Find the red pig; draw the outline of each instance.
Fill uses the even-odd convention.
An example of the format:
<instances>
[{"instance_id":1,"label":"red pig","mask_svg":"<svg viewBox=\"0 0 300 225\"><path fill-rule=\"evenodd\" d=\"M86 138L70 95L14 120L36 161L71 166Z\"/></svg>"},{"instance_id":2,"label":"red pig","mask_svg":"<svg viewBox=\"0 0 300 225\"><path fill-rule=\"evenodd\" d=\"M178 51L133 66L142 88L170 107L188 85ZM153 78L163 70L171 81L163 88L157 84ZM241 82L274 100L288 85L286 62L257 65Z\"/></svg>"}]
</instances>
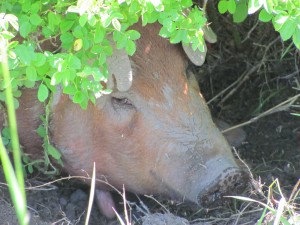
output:
<instances>
[{"instance_id":1,"label":"red pig","mask_svg":"<svg viewBox=\"0 0 300 225\"><path fill-rule=\"evenodd\" d=\"M213 122L207 106L201 94L196 80L193 74L186 72L188 57L181 45L170 44L168 40L161 38L158 34L160 27L157 23L143 27L138 23L132 27L141 33L141 38L136 41L137 50L134 56L130 57L120 54L115 57L110 58L108 64L111 75L109 82L113 90L112 94L105 95L97 99L95 105L89 104L86 110L82 110L79 105L73 103L67 95L56 94L51 113L49 127L51 143L61 152L64 164L64 170L73 175L91 175L94 161L96 166L96 175L100 180L104 177L111 185L119 189L123 187L128 191L140 194L148 194L161 195L171 199L190 202L205 206L219 199L224 196L244 189L247 176L237 163L227 142ZM20 98L20 106L17 112L20 141L26 152L37 156L42 150L42 141L35 131L41 123L39 115L44 114L44 105L38 102L35 89L26 89ZM111 207L114 205L110 194L111 188L99 181L96 193L98 202L103 213L109 217L113 217L114 213ZM3 116L0 117L3 123Z\"/></svg>"}]
</instances>

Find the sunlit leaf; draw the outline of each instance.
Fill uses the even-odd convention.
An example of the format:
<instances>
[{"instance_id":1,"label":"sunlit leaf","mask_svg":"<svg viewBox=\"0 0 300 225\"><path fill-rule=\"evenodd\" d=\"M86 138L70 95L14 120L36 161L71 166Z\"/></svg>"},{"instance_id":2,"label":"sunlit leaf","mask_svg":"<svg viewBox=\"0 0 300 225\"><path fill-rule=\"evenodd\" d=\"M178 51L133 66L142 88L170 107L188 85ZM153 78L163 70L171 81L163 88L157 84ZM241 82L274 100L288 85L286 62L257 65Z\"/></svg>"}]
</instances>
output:
<instances>
[{"instance_id":1,"label":"sunlit leaf","mask_svg":"<svg viewBox=\"0 0 300 225\"><path fill-rule=\"evenodd\" d=\"M228 1L224 0L220 0L222 1L219 1L218 6L218 10L221 14L225 14L223 13L227 12L228 8Z\"/></svg>"},{"instance_id":2,"label":"sunlit leaf","mask_svg":"<svg viewBox=\"0 0 300 225\"><path fill-rule=\"evenodd\" d=\"M256 12L262 7L263 3L261 0L249 0L248 5L248 14L252 14Z\"/></svg>"},{"instance_id":3,"label":"sunlit leaf","mask_svg":"<svg viewBox=\"0 0 300 225\"><path fill-rule=\"evenodd\" d=\"M259 20L263 22L269 22L273 17L273 15L268 13L265 9L262 9L259 14Z\"/></svg>"},{"instance_id":4,"label":"sunlit leaf","mask_svg":"<svg viewBox=\"0 0 300 225\"><path fill-rule=\"evenodd\" d=\"M240 23L242 22L247 18L248 14L248 10L247 6L246 1L241 1L237 2L237 7L235 13L233 15L233 21L236 23Z\"/></svg>"},{"instance_id":5,"label":"sunlit leaf","mask_svg":"<svg viewBox=\"0 0 300 225\"><path fill-rule=\"evenodd\" d=\"M47 85L41 84L40 85L38 89L38 99L40 102L44 102L48 97L49 92L47 87L45 86Z\"/></svg>"},{"instance_id":6,"label":"sunlit leaf","mask_svg":"<svg viewBox=\"0 0 300 225\"><path fill-rule=\"evenodd\" d=\"M229 0L228 3L228 11L232 14L234 14L236 10L236 4L235 0Z\"/></svg>"},{"instance_id":7,"label":"sunlit leaf","mask_svg":"<svg viewBox=\"0 0 300 225\"><path fill-rule=\"evenodd\" d=\"M48 154L53 157L53 158L57 160L62 158L60 157L62 156L60 152L50 144L48 144L46 149Z\"/></svg>"},{"instance_id":8,"label":"sunlit leaf","mask_svg":"<svg viewBox=\"0 0 300 225\"><path fill-rule=\"evenodd\" d=\"M26 69L26 75L27 79L31 81L35 81L37 77L37 73L35 67L31 66L28 66Z\"/></svg>"},{"instance_id":9,"label":"sunlit leaf","mask_svg":"<svg viewBox=\"0 0 300 225\"><path fill-rule=\"evenodd\" d=\"M83 43L82 39L76 39L73 46L74 51L78 51L82 49Z\"/></svg>"},{"instance_id":10,"label":"sunlit leaf","mask_svg":"<svg viewBox=\"0 0 300 225\"><path fill-rule=\"evenodd\" d=\"M289 40L287 39L291 38L295 31L296 27L297 24L295 20L289 19L282 25L282 26L279 31L281 36L283 40L284 41Z\"/></svg>"}]
</instances>

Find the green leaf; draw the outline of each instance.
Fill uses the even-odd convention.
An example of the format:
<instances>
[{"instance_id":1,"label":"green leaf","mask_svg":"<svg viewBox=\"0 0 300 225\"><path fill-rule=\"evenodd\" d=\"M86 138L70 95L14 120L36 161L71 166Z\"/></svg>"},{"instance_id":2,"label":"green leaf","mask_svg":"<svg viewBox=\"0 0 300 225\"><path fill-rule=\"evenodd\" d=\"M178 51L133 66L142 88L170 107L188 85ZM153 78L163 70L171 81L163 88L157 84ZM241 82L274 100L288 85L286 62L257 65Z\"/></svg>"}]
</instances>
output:
<instances>
[{"instance_id":1,"label":"green leaf","mask_svg":"<svg viewBox=\"0 0 300 225\"><path fill-rule=\"evenodd\" d=\"M20 90L17 90L13 92L13 96L18 98L19 97L23 94L22 93Z\"/></svg>"},{"instance_id":2,"label":"green leaf","mask_svg":"<svg viewBox=\"0 0 300 225\"><path fill-rule=\"evenodd\" d=\"M298 25L293 35L293 41L297 48L300 50L300 25Z\"/></svg>"},{"instance_id":3,"label":"green leaf","mask_svg":"<svg viewBox=\"0 0 300 225\"><path fill-rule=\"evenodd\" d=\"M235 13L233 15L233 21L236 23L240 23L242 22L247 18L248 14L248 10L247 6L246 1L240 1L237 3L237 7Z\"/></svg>"},{"instance_id":4,"label":"green leaf","mask_svg":"<svg viewBox=\"0 0 300 225\"><path fill-rule=\"evenodd\" d=\"M61 22L61 16L58 14L56 14L51 11L48 14L48 26L51 31L54 32L57 30L58 26Z\"/></svg>"},{"instance_id":5,"label":"green leaf","mask_svg":"<svg viewBox=\"0 0 300 225\"><path fill-rule=\"evenodd\" d=\"M139 39L141 35L138 31L134 30L130 30L126 31L126 33L127 37L128 35L128 39L133 41Z\"/></svg>"},{"instance_id":6,"label":"green leaf","mask_svg":"<svg viewBox=\"0 0 300 225\"><path fill-rule=\"evenodd\" d=\"M235 0L229 0L228 3L228 11L232 14L234 14L236 10L236 4Z\"/></svg>"},{"instance_id":7,"label":"green leaf","mask_svg":"<svg viewBox=\"0 0 300 225\"><path fill-rule=\"evenodd\" d=\"M78 91L77 91L74 96L73 98L73 102L76 103L81 103L83 101L84 97L82 92Z\"/></svg>"},{"instance_id":8,"label":"green leaf","mask_svg":"<svg viewBox=\"0 0 300 225\"><path fill-rule=\"evenodd\" d=\"M20 35L25 38L26 38L31 31L32 27L32 26L29 22L25 22L21 24L20 29Z\"/></svg>"},{"instance_id":9,"label":"green leaf","mask_svg":"<svg viewBox=\"0 0 300 225\"><path fill-rule=\"evenodd\" d=\"M63 93L65 94L72 95L76 95L74 94L78 91L77 90L73 85L69 85L65 87L64 86Z\"/></svg>"},{"instance_id":10,"label":"green leaf","mask_svg":"<svg viewBox=\"0 0 300 225\"><path fill-rule=\"evenodd\" d=\"M276 31L279 31L283 25L287 20L289 17L287 13L285 12L281 12L280 14L276 15L273 19L273 25Z\"/></svg>"},{"instance_id":11,"label":"green leaf","mask_svg":"<svg viewBox=\"0 0 300 225\"><path fill-rule=\"evenodd\" d=\"M86 110L88 105L88 98L84 96L83 100L79 103L79 104L83 110Z\"/></svg>"},{"instance_id":12,"label":"green leaf","mask_svg":"<svg viewBox=\"0 0 300 225\"><path fill-rule=\"evenodd\" d=\"M46 74L49 74L50 66L48 62L44 63L43 65L39 66L36 67L37 73L40 77L45 77Z\"/></svg>"},{"instance_id":13,"label":"green leaf","mask_svg":"<svg viewBox=\"0 0 300 225\"><path fill-rule=\"evenodd\" d=\"M70 54L68 57L67 61L68 63L68 67L74 69L80 69L81 67L81 62L79 58L74 55Z\"/></svg>"},{"instance_id":14,"label":"green leaf","mask_svg":"<svg viewBox=\"0 0 300 225\"><path fill-rule=\"evenodd\" d=\"M175 31L176 27L176 26L172 19L170 18L166 18L168 19L163 19L162 24L166 29L167 27L168 32L172 32Z\"/></svg>"},{"instance_id":15,"label":"green leaf","mask_svg":"<svg viewBox=\"0 0 300 225\"><path fill-rule=\"evenodd\" d=\"M101 25L98 25L95 30L94 41L95 43L99 43L103 41L104 37L105 37L106 31Z\"/></svg>"},{"instance_id":16,"label":"green leaf","mask_svg":"<svg viewBox=\"0 0 300 225\"><path fill-rule=\"evenodd\" d=\"M8 51L8 57L11 59L16 59L16 55L15 52L11 51Z\"/></svg>"},{"instance_id":17,"label":"green leaf","mask_svg":"<svg viewBox=\"0 0 300 225\"><path fill-rule=\"evenodd\" d=\"M111 16L113 18L120 19L124 19L124 15L123 17L122 13L118 12L113 12Z\"/></svg>"},{"instance_id":18,"label":"green leaf","mask_svg":"<svg viewBox=\"0 0 300 225\"><path fill-rule=\"evenodd\" d=\"M252 14L259 10L263 4L264 3L260 0L249 0L248 5L248 14Z\"/></svg>"},{"instance_id":19,"label":"green leaf","mask_svg":"<svg viewBox=\"0 0 300 225\"><path fill-rule=\"evenodd\" d=\"M12 33L8 31L2 31L1 33L0 31L0 35L4 37L5 39L9 40L15 37L16 36Z\"/></svg>"},{"instance_id":20,"label":"green leaf","mask_svg":"<svg viewBox=\"0 0 300 225\"><path fill-rule=\"evenodd\" d=\"M273 0L263 0L263 4L264 8L265 9L267 13L272 14L273 9L274 5Z\"/></svg>"},{"instance_id":21,"label":"green leaf","mask_svg":"<svg viewBox=\"0 0 300 225\"><path fill-rule=\"evenodd\" d=\"M296 27L297 24L295 20L289 18L283 25L279 31L283 41L285 41L292 37L295 31Z\"/></svg>"},{"instance_id":22,"label":"green leaf","mask_svg":"<svg viewBox=\"0 0 300 225\"><path fill-rule=\"evenodd\" d=\"M74 39L73 35L68 32L65 33L60 36L60 39L62 43L62 47L66 49L68 49L72 47Z\"/></svg>"},{"instance_id":23,"label":"green leaf","mask_svg":"<svg viewBox=\"0 0 300 225\"><path fill-rule=\"evenodd\" d=\"M10 43L9 41L7 48L10 49L11 49L17 46L18 45L18 41L11 41Z\"/></svg>"},{"instance_id":24,"label":"green leaf","mask_svg":"<svg viewBox=\"0 0 300 225\"><path fill-rule=\"evenodd\" d=\"M67 20L63 20L60 25L61 34L62 33L64 33L71 29L74 23L74 21Z\"/></svg>"},{"instance_id":25,"label":"green leaf","mask_svg":"<svg viewBox=\"0 0 300 225\"><path fill-rule=\"evenodd\" d=\"M113 18L112 20L112 24L114 28L118 31L121 31L121 25L118 19L117 18Z\"/></svg>"},{"instance_id":26,"label":"green leaf","mask_svg":"<svg viewBox=\"0 0 300 225\"><path fill-rule=\"evenodd\" d=\"M88 20L88 24L92 26L93 27L97 24L97 20L98 21L94 15L93 15L89 17Z\"/></svg>"},{"instance_id":27,"label":"green leaf","mask_svg":"<svg viewBox=\"0 0 300 225\"><path fill-rule=\"evenodd\" d=\"M33 81L25 80L24 82L24 86L27 88L33 88L35 86L35 82Z\"/></svg>"},{"instance_id":28,"label":"green leaf","mask_svg":"<svg viewBox=\"0 0 300 225\"><path fill-rule=\"evenodd\" d=\"M91 50L91 53L98 54L102 52L103 50L102 46L100 45L95 45L91 48L90 52Z\"/></svg>"},{"instance_id":29,"label":"green leaf","mask_svg":"<svg viewBox=\"0 0 300 225\"><path fill-rule=\"evenodd\" d=\"M50 144L48 144L46 149L48 154L53 157L53 158L57 160L61 159L61 155L62 156L60 152L54 147Z\"/></svg>"},{"instance_id":30,"label":"green leaf","mask_svg":"<svg viewBox=\"0 0 300 225\"><path fill-rule=\"evenodd\" d=\"M51 80L48 78L46 78L45 77L44 82L49 90L52 92L56 92L56 87L51 85L50 84Z\"/></svg>"},{"instance_id":31,"label":"green leaf","mask_svg":"<svg viewBox=\"0 0 300 225\"><path fill-rule=\"evenodd\" d=\"M15 109L18 109L19 107L19 102L17 98L13 98L14 106Z\"/></svg>"},{"instance_id":32,"label":"green leaf","mask_svg":"<svg viewBox=\"0 0 300 225\"><path fill-rule=\"evenodd\" d=\"M44 54L40 53L35 53L36 57L36 58L33 62L33 64L37 67L43 66L45 64L46 60L46 56Z\"/></svg>"},{"instance_id":33,"label":"green leaf","mask_svg":"<svg viewBox=\"0 0 300 225\"><path fill-rule=\"evenodd\" d=\"M182 0L181 3L182 7L185 8L191 7L193 5L193 1L191 0Z\"/></svg>"},{"instance_id":34,"label":"green leaf","mask_svg":"<svg viewBox=\"0 0 300 225\"><path fill-rule=\"evenodd\" d=\"M110 16L107 14L102 14L101 17L101 21L104 28L106 28L111 24L111 20L112 20L111 16Z\"/></svg>"},{"instance_id":35,"label":"green leaf","mask_svg":"<svg viewBox=\"0 0 300 225\"><path fill-rule=\"evenodd\" d=\"M44 138L46 135L46 131L43 125L40 125L36 131L40 137Z\"/></svg>"},{"instance_id":36,"label":"green leaf","mask_svg":"<svg viewBox=\"0 0 300 225\"><path fill-rule=\"evenodd\" d=\"M48 38L55 32L53 31L48 27L44 26L43 28L42 26L42 35L46 38Z\"/></svg>"},{"instance_id":37,"label":"green leaf","mask_svg":"<svg viewBox=\"0 0 300 225\"><path fill-rule=\"evenodd\" d=\"M36 14L41 10L42 2L40 1L36 1L35 3L31 4L30 9L30 10L32 14Z\"/></svg>"},{"instance_id":38,"label":"green leaf","mask_svg":"<svg viewBox=\"0 0 300 225\"><path fill-rule=\"evenodd\" d=\"M273 15L268 13L265 9L262 9L259 14L259 20L263 22L268 22L272 19Z\"/></svg>"},{"instance_id":39,"label":"green leaf","mask_svg":"<svg viewBox=\"0 0 300 225\"><path fill-rule=\"evenodd\" d=\"M27 169L30 175L31 174L33 173L33 167L30 163L28 166L27 164Z\"/></svg>"},{"instance_id":40,"label":"green leaf","mask_svg":"<svg viewBox=\"0 0 300 225\"><path fill-rule=\"evenodd\" d=\"M11 14L6 14L5 17L7 20L16 31L20 30L19 29L18 19L15 15Z\"/></svg>"},{"instance_id":41,"label":"green leaf","mask_svg":"<svg viewBox=\"0 0 300 225\"><path fill-rule=\"evenodd\" d=\"M84 26L88 20L88 16L86 13L84 14L81 16L80 15L79 22L80 26L83 27L84 27Z\"/></svg>"},{"instance_id":42,"label":"green leaf","mask_svg":"<svg viewBox=\"0 0 300 225\"><path fill-rule=\"evenodd\" d=\"M32 14L30 17L30 22L31 24L36 26L40 25L43 21L39 15L37 14Z\"/></svg>"},{"instance_id":43,"label":"green leaf","mask_svg":"<svg viewBox=\"0 0 300 225\"><path fill-rule=\"evenodd\" d=\"M17 46L16 45L15 52L20 60L24 65L29 65L32 61L36 59L36 55L32 46L26 46L22 44Z\"/></svg>"},{"instance_id":44,"label":"green leaf","mask_svg":"<svg viewBox=\"0 0 300 225\"><path fill-rule=\"evenodd\" d=\"M171 34L168 30L168 28L164 27L162 27L159 32L159 35L164 38L168 38L170 35Z\"/></svg>"},{"instance_id":45,"label":"green leaf","mask_svg":"<svg viewBox=\"0 0 300 225\"><path fill-rule=\"evenodd\" d=\"M48 97L49 92L47 87L45 86L47 85L41 84L40 85L38 89L38 99L40 102L44 102Z\"/></svg>"},{"instance_id":46,"label":"green leaf","mask_svg":"<svg viewBox=\"0 0 300 225\"><path fill-rule=\"evenodd\" d=\"M58 84L61 83L62 79L64 76L65 75L64 72L55 72L51 78L51 80L50 84L53 85L53 86Z\"/></svg>"},{"instance_id":47,"label":"green leaf","mask_svg":"<svg viewBox=\"0 0 300 225\"><path fill-rule=\"evenodd\" d=\"M25 0L22 5L22 11L24 12L28 12L30 9L31 5L31 1L29 0Z\"/></svg>"},{"instance_id":48,"label":"green leaf","mask_svg":"<svg viewBox=\"0 0 300 225\"><path fill-rule=\"evenodd\" d=\"M31 81L35 81L37 77L37 73L35 67L31 66L28 66L26 69L26 75L27 79Z\"/></svg>"},{"instance_id":49,"label":"green leaf","mask_svg":"<svg viewBox=\"0 0 300 225\"><path fill-rule=\"evenodd\" d=\"M225 0L221 0L222 1L219 1L218 6L218 10L221 14L225 14L223 13L227 12L228 8L228 2Z\"/></svg>"},{"instance_id":50,"label":"green leaf","mask_svg":"<svg viewBox=\"0 0 300 225\"><path fill-rule=\"evenodd\" d=\"M179 43L182 39L182 30L177 30L175 33L175 35L172 35L170 38L170 43L175 44L175 43Z\"/></svg>"},{"instance_id":51,"label":"green leaf","mask_svg":"<svg viewBox=\"0 0 300 225\"><path fill-rule=\"evenodd\" d=\"M81 39L76 39L73 45L73 49L74 51L78 51L82 49L83 44L83 40Z\"/></svg>"},{"instance_id":52,"label":"green leaf","mask_svg":"<svg viewBox=\"0 0 300 225\"><path fill-rule=\"evenodd\" d=\"M125 48L128 55L132 56L135 52L136 50L136 46L134 42L130 40L128 40Z\"/></svg>"},{"instance_id":53,"label":"green leaf","mask_svg":"<svg viewBox=\"0 0 300 225\"><path fill-rule=\"evenodd\" d=\"M117 35L118 37L116 40L117 45L117 49L119 49L124 48L127 44L128 39L127 35L126 35L122 33L121 35ZM116 33L115 31L114 34Z\"/></svg>"}]
</instances>

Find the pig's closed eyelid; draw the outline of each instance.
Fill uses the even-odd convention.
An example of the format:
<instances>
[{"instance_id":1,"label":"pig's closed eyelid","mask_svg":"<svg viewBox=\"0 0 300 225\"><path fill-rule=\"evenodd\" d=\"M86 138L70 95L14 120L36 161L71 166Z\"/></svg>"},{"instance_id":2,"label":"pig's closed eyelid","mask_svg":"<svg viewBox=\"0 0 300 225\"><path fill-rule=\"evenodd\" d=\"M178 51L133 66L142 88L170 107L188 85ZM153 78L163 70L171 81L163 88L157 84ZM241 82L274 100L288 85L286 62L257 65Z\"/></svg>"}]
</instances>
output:
<instances>
[{"instance_id":1,"label":"pig's closed eyelid","mask_svg":"<svg viewBox=\"0 0 300 225\"><path fill-rule=\"evenodd\" d=\"M112 100L113 104L124 105L125 107L125 105L129 106L133 106L133 104L131 100L125 97L124 98L112 97Z\"/></svg>"}]
</instances>

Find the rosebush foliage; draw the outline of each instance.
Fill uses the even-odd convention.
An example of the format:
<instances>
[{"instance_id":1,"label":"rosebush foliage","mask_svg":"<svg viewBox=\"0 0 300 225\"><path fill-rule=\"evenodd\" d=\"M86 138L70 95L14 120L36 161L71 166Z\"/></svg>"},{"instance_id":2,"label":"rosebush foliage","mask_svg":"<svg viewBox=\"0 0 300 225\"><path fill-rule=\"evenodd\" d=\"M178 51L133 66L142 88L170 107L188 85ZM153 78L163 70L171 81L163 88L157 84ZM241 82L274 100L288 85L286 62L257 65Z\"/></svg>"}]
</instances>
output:
<instances>
[{"instance_id":1,"label":"rosebush foliage","mask_svg":"<svg viewBox=\"0 0 300 225\"><path fill-rule=\"evenodd\" d=\"M62 89L63 93L70 95L74 103L78 103L82 108L86 108L89 100L94 103L98 97L110 91L104 89L102 84L107 81L108 73L105 59L113 53L110 39L114 40L118 49L124 48L129 55L133 55L136 49L135 40L140 38L140 34L136 31L127 28L141 19L143 25L157 21L163 25L159 35L169 39L171 43L183 42L185 44L191 43L194 50L206 51L202 28L208 24L205 14L205 4L211 4L211 2L206 3L202 6L196 6L186 11L194 3L190 0L79 0L75 1L67 0L12 0L0 2L0 42L8 46L9 63L15 99L22 94L17 88L24 86L28 88L38 86L38 98L42 103L49 97L49 92L55 92L58 84ZM292 37L295 45L300 49L300 0L220 0L218 5L219 13L230 12L235 22L242 22L248 15L260 10L259 19L265 22L272 20L275 28L280 34L284 41ZM43 50L43 44L52 45L53 52ZM0 100L4 99L3 93L4 85L1 81L0 88ZM17 99L14 104L18 106Z\"/></svg>"},{"instance_id":2,"label":"rosebush foliage","mask_svg":"<svg viewBox=\"0 0 300 225\"><path fill-rule=\"evenodd\" d=\"M0 3L0 40L8 45L9 55L9 64L14 92L14 97L18 98L21 94L18 88L24 86L28 88L38 86L38 98L42 103L49 97L49 91L56 92L55 86L60 85L64 93L70 95L74 103L80 104L82 108L86 108L89 100L95 104L96 98L109 91L104 89L102 85L107 79L108 75L106 63L106 57L111 55L113 51L109 39L113 39L116 43L117 48L124 48L129 55L133 55L136 49L134 41L140 37L139 32L127 28L141 19L143 25L159 21L163 26L159 34L169 39L173 44L181 41L187 44L192 43L193 48L204 52L203 27L207 22L202 11L195 8L189 11L188 16L183 10L192 6L192 1L188 0L175 1L169 0L160 1L140 0L108 0L104 1L88 0L69 1L55 0L13 0ZM41 51L43 42L57 46L56 52ZM2 81L0 87L1 91L5 88ZM4 98L3 93L0 92L0 101Z\"/></svg>"},{"instance_id":3,"label":"rosebush foliage","mask_svg":"<svg viewBox=\"0 0 300 225\"><path fill-rule=\"evenodd\" d=\"M233 21L237 23L243 22L247 17L249 13L249 15L255 13L259 11L259 20L263 22L272 22L275 30L279 32L283 42L291 38L296 47L300 49L300 0L235 0L220 0L218 4L218 9L221 14L228 12L233 15Z\"/></svg>"}]
</instances>

